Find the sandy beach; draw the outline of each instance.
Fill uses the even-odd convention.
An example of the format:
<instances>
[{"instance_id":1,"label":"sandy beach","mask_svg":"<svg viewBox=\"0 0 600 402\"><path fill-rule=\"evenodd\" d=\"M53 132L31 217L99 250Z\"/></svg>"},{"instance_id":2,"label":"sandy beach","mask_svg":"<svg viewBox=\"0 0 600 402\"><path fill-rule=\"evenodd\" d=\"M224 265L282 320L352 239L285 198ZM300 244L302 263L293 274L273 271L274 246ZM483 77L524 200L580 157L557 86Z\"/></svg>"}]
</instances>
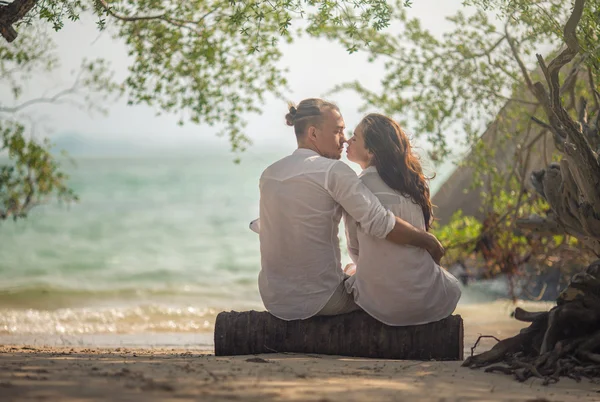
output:
<instances>
[{"instance_id":1,"label":"sandy beach","mask_svg":"<svg viewBox=\"0 0 600 402\"><path fill-rule=\"evenodd\" d=\"M210 350L156 347L136 348L114 347L110 348L50 346L5 345L0 348L0 401L44 400L79 401L103 400L120 401L129 400L278 401L453 401L527 401L531 402L600 401L600 385L584 380L579 383L566 378L551 386L543 386L541 380L534 378L522 384L507 376L459 367L461 362L426 362L385 360L297 354L271 354L255 356L215 357ZM473 306L460 309L465 321L465 354L469 354L471 347L479 334L489 334L503 338L515 333L524 325L506 316L487 321L478 316L479 308ZM495 342L485 339L478 351L489 349Z\"/></svg>"},{"instance_id":2,"label":"sandy beach","mask_svg":"<svg viewBox=\"0 0 600 402\"><path fill-rule=\"evenodd\" d=\"M181 350L36 348L24 347L2 347L0 357L0 401L41 400L60 401L101 400L194 400L217 401L241 400L248 401L443 401L447 402L456 401L600 401L600 386L584 381L578 383L564 378L557 384L545 387L536 379L521 384L507 376L460 368L460 362L425 362L376 360L328 356L280 354L254 356L216 357L207 353L194 353Z\"/></svg>"}]
</instances>

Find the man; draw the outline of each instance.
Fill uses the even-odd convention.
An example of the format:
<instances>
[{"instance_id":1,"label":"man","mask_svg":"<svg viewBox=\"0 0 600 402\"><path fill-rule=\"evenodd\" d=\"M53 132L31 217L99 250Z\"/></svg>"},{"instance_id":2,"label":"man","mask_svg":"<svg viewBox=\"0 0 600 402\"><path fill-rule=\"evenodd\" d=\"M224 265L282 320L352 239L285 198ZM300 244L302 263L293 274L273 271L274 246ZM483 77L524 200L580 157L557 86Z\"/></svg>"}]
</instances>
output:
<instances>
[{"instance_id":1,"label":"man","mask_svg":"<svg viewBox=\"0 0 600 402\"><path fill-rule=\"evenodd\" d=\"M343 209L358 222L363 230L370 235L400 244L407 244L427 249L437 263L443 255L444 249L433 235L419 230L387 211L373 194L364 186L351 168L339 160L343 151L345 123L337 106L320 99L305 99L297 107L291 106L286 118L287 124L294 127L299 147L293 154L274 163L265 170L260 179L260 228L261 270L259 276L259 290L266 308L274 315L285 320L305 319L315 315L337 315L360 309L345 290L344 281L346 277L341 268L338 229Z\"/></svg>"}]
</instances>

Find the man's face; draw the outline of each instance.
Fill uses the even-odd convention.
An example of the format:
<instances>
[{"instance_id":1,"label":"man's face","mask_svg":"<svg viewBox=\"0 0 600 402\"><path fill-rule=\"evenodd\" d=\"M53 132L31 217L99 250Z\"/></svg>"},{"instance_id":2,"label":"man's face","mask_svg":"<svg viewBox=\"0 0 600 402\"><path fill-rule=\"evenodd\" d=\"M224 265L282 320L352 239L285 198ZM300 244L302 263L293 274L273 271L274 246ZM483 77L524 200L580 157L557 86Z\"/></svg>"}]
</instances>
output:
<instances>
[{"instance_id":1,"label":"man's face","mask_svg":"<svg viewBox=\"0 0 600 402\"><path fill-rule=\"evenodd\" d=\"M343 146L346 141L344 133L345 125L344 121L340 113L333 109L328 109L323 111L321 124L315 127L311 127L309 133L310 139L315 147L322 156L332 159L340 159L343 151Z\"/></svg>"}]
</instances>

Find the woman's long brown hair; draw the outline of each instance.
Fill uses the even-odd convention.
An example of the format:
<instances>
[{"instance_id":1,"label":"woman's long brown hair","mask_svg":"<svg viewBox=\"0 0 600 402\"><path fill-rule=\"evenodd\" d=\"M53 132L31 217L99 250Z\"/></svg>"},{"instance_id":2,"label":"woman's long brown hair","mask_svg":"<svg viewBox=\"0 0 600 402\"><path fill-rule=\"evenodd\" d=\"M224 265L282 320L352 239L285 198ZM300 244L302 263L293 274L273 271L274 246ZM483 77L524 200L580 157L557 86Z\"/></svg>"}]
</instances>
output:
<instances>
[{"instance_id":1,"label":"woman's long brown hair","mask_svg":"<svg viewBox=\"0 0 600 402\"><path fill-rule=\"evenodd\" d=\"M425 222L426 229L429 230L433 216L432 205L430 199L430 189L420 163L418 156L413 154L410 141L398 123L386 116L378 114L368 114L359 124L358 128L362 129L365 146L373 155L372 163L377 169L379 175L388 186L409 198L416 204L421 206Z\"/></svg>"}]
</instances>

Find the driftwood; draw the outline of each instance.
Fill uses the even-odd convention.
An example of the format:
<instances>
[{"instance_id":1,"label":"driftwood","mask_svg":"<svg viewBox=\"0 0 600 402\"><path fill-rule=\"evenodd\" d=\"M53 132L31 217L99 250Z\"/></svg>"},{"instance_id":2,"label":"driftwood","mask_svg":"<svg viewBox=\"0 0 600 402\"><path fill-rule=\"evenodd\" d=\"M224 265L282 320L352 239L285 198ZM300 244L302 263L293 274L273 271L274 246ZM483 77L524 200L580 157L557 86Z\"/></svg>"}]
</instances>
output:
<instances>
[{"instance_id":1,"label":"driftwood","mask_svg":"<svg viewBox=\"0 0 600 402\"><path fill-rule=\"evenodd\" d=\"M277 318L267 312L221 312L216 319L214 339L216 356L273 353L307 353L361 357L421 360L463 360L463 321L459 315L454 315L440 321L423 325L400 327L394 327L383 324L362 311L336 316L321 316L303 320L285 321Z\"/></svg>"},{"instance_id":2,"label":"driftwood","mask_svg":"<svg viewBox=\"0 0 600 402\"><path fill-rule=\"evenodd\" d=\"M524 381L531 377L542 378L545 385L559 381L560 375L576 379L600 377L600 260L587 267L585 271L574 275L568 287L562 292L557 300L557 305L548 312L530 312L517 308L514 314L515 319L532 323L529 327L525 328L516 336L500 341L491 350L466 359L462 366L473 368L488 367L485 372L498 372L514 375L517 380Z\"/></svg>"}]
</instances>

